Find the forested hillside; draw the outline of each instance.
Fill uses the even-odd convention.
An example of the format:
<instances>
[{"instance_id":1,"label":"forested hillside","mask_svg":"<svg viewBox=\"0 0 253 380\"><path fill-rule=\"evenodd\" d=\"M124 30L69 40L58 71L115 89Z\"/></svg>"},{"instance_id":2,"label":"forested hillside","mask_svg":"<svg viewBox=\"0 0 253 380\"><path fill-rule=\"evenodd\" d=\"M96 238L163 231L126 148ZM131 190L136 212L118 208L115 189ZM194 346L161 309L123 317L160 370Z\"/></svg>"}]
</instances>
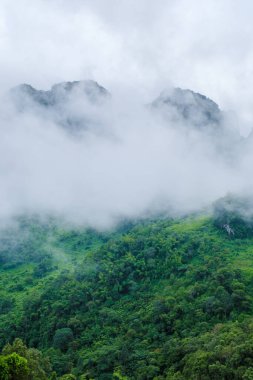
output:
<instances>
[{"instance_id":1,"label":"forested hillside","mask_svg":"<svg viewBox=\"0 0 253 380\"><path fill-rule=\"evenodd\" d=\"M144 379L253 379L253 319L252 315L253 293L253 236L243 224L239 234L236 229L230 235L218 217L195 216L182 219L166 219L142 221L122 225L113 231L103 232L63 226L53 219L44 221L34 218L22 218L13 226L9 226L1 235L0 258L1 262L0 337L3 351L0 359L1 379ZM8 374L8 363L12 360L11 370L20 368L19 376Z\"/></svg>"}]
</instances>

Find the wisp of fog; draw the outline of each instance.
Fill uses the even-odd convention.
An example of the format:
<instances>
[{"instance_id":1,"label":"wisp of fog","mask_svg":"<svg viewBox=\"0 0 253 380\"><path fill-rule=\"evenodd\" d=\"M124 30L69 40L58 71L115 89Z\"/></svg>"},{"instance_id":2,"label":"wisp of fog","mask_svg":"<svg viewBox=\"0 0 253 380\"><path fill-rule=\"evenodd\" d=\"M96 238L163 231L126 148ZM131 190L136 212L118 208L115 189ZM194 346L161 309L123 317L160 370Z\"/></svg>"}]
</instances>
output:
<instances>
[{"instance_id":1,"label":"wisp of fog","mask_svg":"<svg viewBox=\"0 0 253 380\"><path fill-rule=\"evenodd\" d=\"M241 137L230 117L216 108L210 111L208 107L217 107L210 100L190 92L170 89L164 92L153 102L156 94L149 94L151 100L148 104L129 90L123 89L117 97L105 90L105 95L97 99L80 90L80 82L76 82L77 91L69 91L65 84L59 86L60 90L44 92L48 98L38 99L38 92L26 95L22 88L17 91L14 98L10 94L3 96L1 103L0 138L0 201L1 219L27 213L57 215L70 221L98 228L107 228L123 218L137 218L166 212L171 215L188 213L202 209L229 192L240 194L247 191L252 185L251 167L253 159L251 137L246 139ZM220 120L212 120L215 111L220 112ZM185 114L185 106L189 110L189 104L193 114ZM203 119L203 110L208 116L208 120Z\"/></svg>"}]
</instances>

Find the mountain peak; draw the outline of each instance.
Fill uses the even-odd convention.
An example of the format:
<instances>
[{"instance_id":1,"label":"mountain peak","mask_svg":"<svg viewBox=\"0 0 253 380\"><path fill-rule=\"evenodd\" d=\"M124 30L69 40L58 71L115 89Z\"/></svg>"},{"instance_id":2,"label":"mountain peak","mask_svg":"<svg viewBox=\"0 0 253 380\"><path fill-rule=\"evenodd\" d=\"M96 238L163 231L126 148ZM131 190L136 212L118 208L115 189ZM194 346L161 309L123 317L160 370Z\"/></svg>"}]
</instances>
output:
<instances>
[{"instance_id":1,"label":"mountain peak","mask_svg":"<svg viewBox=\"0 0 253 380\"><path fill-rule=\"evenodd\" d=\"M35 113L44 119L52 121L71 132L75 132L88 129L90 125L97 125L99 117L92 111L94 107L98 107L103 104L110 95L106 89L93 80L80 80L82 81L63 82L53 85L49 91L38 90L28 84L22 84L12 89L10 93L13 102L18 111L24 112Z\"/></svg>"},{"instance_id":2,"label":"mountain peak","mask_svg":"<svg viewBox=\"0 0 253 380\"><path fill-rule=\"evenodd\" d=\"M222 118L222 114L218 106L215 102L203 95L188 89L174 88L169 90L163 91L159 96L152 104L153 108L162 109L166 114L170 114L173 120L182 119L183 122L188 121L197 127L201 127L212 124L219 124Z\"/></svg>"},{"instance_id":3,"label":"mountain peak","mask_svg":"<svg viewBox=\"0 0 253 380\"><path fill-rule=\"evenodd\" d=\"M12 95L14 95L14 99L16 104L21 108L26 108L27 104L31 101L38 105L43 106L53 106L58 105L69 100L76 95L81 99L83 96L89 101L93 103L101 102L100 101L109 95L109 93L105 88L101 86L96 82L92 80L83 80L81 81L63 82L53 85L51 89L47 91L38 90L28 84L22 84L12 89Z\"/></svg>"}]
</instances>

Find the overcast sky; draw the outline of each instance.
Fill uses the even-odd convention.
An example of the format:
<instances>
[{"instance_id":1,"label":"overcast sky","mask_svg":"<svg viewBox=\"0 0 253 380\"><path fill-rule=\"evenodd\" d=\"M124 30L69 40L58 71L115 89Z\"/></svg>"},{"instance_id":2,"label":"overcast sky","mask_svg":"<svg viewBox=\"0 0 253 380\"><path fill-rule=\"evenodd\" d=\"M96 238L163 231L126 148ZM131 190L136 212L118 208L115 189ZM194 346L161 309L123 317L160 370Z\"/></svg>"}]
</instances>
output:
<instances>
[{"instance_id":1,"label":"overcast sky","mask_svg":"<svg viewBox=\"0 0 253 380\"><path fill-rule=\"evenodd\" d=\"M27 82L44 89L59 81L93 78L114 92L127 86L148 99L153 97L169 84L195 90L205 94L219 103L222 108L235 110L243 122L240 128L250 129L253 118L252 96L253 92L253 1L246 0L105 0L0 0L0 56L1 88L5 89L18 83Z\"/></svg>"},{"instance_id":2,"label":"overcast sky","mask_svg":"<svg viewBox=\"0 0 253 380\"><path fill-rule=\"evenodd\" d=\"M83 99L73 98L68 107L92 122L84 139L73 138L42 110L30 113L19 113L3 101L0 102L0 217L25 212L46 211L70 216L90 225L107 226L119 218L140 216L149 211L163 211L172 206L179 212L187 212L204 207L230 192L239 193L252 192L253 138L245 141L233 136L232 126L237 126L246 136L253 126L253 22L253 2L248 0L63 0L0 0L0 93L20 83L29 83L38 89L48 89L56 82L86 79L93 79L108 89L113 96L109 102L99 108L83 103ZM148 111L144 105L154 100L161 91L172 86L188 88L206 95L216 101L223 110L232 110L235 114L226 119L227 136L221 141L212 141L207 134L173 123L171 118L162 121Z\"/></svg>"}]
</instances>

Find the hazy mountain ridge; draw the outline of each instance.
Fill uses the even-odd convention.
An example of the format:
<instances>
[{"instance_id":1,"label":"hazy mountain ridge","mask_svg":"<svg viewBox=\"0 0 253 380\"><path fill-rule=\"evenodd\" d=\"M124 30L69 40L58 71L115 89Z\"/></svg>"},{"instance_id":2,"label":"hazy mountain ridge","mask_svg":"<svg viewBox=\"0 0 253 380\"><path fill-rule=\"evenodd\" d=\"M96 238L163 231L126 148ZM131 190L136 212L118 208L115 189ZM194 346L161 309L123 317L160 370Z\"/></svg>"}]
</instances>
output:
<instances>
[{"instance_id":1,"label":"hazy mountain ridge","mask_svg":"<svg viewBox=\"0 0 253 380\"><path fill-rule=\"evenodd\" d=\"M197 127L203 128L208 125L212 124L214 128L220 124L221 124L223 116L222 112L219 107L215 102L203 95L187 89L175 88L168 91L163 91L157 99L152 102L152 106L156 108L161 108L165 111L167 111L167 115L172 115L172 120L174 116L175 118L181 116L183 120L192 124Z\"/></svg>"},{"instance_id":2,"label":"hazy mountain ridge","mask_svg":"<svg viewBox=\"0 0 253 380\"><path fill-rule=\"evenodd\" d=\"M109 101L113 94L93 80L85 80L81 81L65 82L58 83L52 86L51 90L46 91L38 90L28 84L22 84L12 89L10 93L12 101L17 109L22 112L32 112L46 115L55 122L66 127L71 127L76 126L80 128L87 128L89 124L96 123L96 115L101 111L100 107L104 105L105 101ZM184 125L189 129L194 128L210 135L215 135L224 140L226 138L239 140L239 134L233 129L229 128L225 128L225 123L226 115L214 101L203 95L188 89L174 88L162 91L155 100L151 102L151 110L158 113L164 117L166 123ZM90 118L90 107L94 109Z\"/></svg>"},{"instance_id":3,"label":"hazy mountain ridge","mask_svg":"<svg viewBox=\"0 0 253 380\"><path fill-rule=\"evenodd\" d=\"M77 95L81 97L85 98L92 102L96 103L104 97L109 96L109 92L105 88L101 86L96 82L92 80L85 80L81 81L65 82L58 83L53 85L50 90L45 91L36 89L28 84L22 84L16 87L11 90L11 94L16 102L17 107L24 109L26 106L29 107L29 104L25 103L26 101L30 100L42 106L49 107L49 106L53 107L64 103L68 101L71 96Z\"/></svg>"},{"instance_id":4,"label":"hazy mountain ridge","mask_svg":"<svg viewBox=\"0 0 253 380\"><path fill-rule=\"evenodd\" d=\"M28 84L22 84L14 88L10 92L10 96L11 100L18 111L24 113L32 113L47 120L52 121L58 125L62 126L71 131L74 132L94 126L100 122L94 113L93 108L100 107L110 96L109 92L103 87L96 82L91 80L85 80L83 81L63 82L53 85L51 89L47 91L38 90Z\"/></svg>"},{"instance_id":5,"label":"hazy mountain ridge","mask_svg":"<svg viewBox=\"0 0 253 380\"><path fill-rule=\"evenodd\" d=\"M51 90L46 91L38 90L28 84L22 84L12 89L11 94L12 99L17 109L24 112L31 111L34 105L45 108L53 109L57 112L61 112L62 107L67 107L70 102L78 99L83 107L87 106L87 100L92 104L96 106L100 105L110 94L107 90L96 82L91 80L85 80L83 81L63 82L53 85ZM162 112L166 111L166 116L173 122L183 121L196 127L204 128L211 124L213 128L221 126L223 115L217 104L205 96L187 89L174 88L173 89L161 92L160 96L151 103L152 107Z\"/></svg>"}]
</instances>

